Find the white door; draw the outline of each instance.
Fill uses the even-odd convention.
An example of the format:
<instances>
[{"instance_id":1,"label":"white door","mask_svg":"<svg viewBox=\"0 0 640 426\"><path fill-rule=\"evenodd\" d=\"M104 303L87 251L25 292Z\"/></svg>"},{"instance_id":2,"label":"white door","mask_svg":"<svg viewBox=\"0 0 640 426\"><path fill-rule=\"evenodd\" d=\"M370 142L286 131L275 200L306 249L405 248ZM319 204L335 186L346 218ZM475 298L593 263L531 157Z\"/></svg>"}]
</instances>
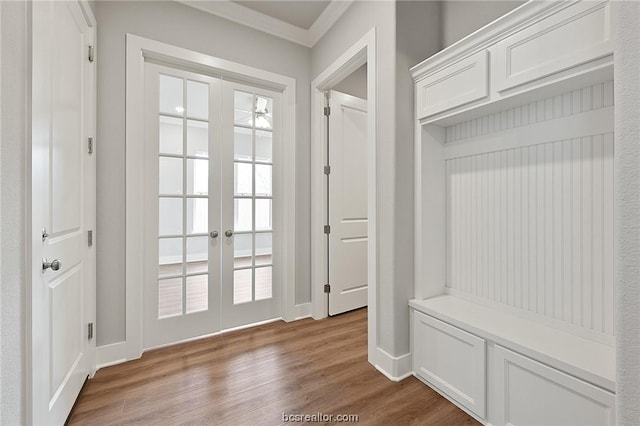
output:
<instances>
[{"instance_id":1,"label":"white door","mask_svg":"<svg viewBox=\"0 0 640 426\"><path fill-rule=\"evenodd\" d=\"M274 118L274 107L279 109L280 94L166 66L145 63L145 185L144 347L148 348L213 333L221 330L280 317L279 292L272 277L278 272L273 262L272 179L274 158L272 146L279 136L279 126ZM256 113L256 104L263 108Z\"/></svg>"},{"instance_id":2,"label":"white door","mask_svg":"<svg viewBox=\"0 0 640 426\"><path fill-rule=\"evenodd\" d=\"M282 129L281 108L281 94L276 92L231 82L224 82L223 96L224 102L223 185L222 192L224 241L222 298L223 302L223 328L230 328L280 317L281 313L280 265L275 248L280 246L279 212L273 208L279 195L272 190L279 187L280 142Z\"/></svg>"},{"instance_id":3,"label":"white door","mask_svg":"<svg viewBox=\"0 0 640 426\"><path fill-rule=\"evenodd\" d=\"M220 215L220 158L221 125L219 121L221 101L221 79L148 63L145 66L146 131L145 136L145 227L144 346L148 348L210 333L220 330L220 261L220 238L215 236L219 229Z\"/></svg>"},{"instance_id":4,"label":"white door","mask_svg":"<svg viewBox=\"0 0 640 426\"><path fill-rule=\"evenodd\" d=\"M88 138L93 136L94 122L93 67L88 58L89 45L93 44L94 30L89 27L78 2L52 2L33 2L33 49L32 196L32 268L31 383L32 423L37 424L63 424L67 417L85 380L95 365L95 344L88 334L88 323L92 322L95 314L95 246L90 246L87 233L95 227L95 159L88 149Z\"/></svg>"},{"instance_id":5,"label":"white door","mask_svg":"<svg viewBox=\"0 0 640 426\"><path fill-rule=\"evenodd\" d=\"M330 91L329 139L329 223L330 227L329 242L329 282L331 286L329 296L329 315L334 315L351 310L367 306L367 221L367 116L366 101L340 92Z\"/></svg>"}]
</instances>

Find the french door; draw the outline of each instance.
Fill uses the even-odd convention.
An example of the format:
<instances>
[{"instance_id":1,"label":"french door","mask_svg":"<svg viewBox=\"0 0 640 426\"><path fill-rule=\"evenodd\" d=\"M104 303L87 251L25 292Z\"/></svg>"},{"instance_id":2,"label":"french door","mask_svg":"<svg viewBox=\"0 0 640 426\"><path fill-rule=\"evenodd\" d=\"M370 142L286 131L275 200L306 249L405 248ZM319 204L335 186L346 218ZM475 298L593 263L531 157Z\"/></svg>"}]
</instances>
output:
<instances>
[{"instance_id":1,"label":"french door","mask_svg":"<svg viewBox=\"0 0 640 426\"><path fill-rule=\"evenodd\" d=\"M278 271L274 256L279 243L274 225L273 194L276 160L273 153L279 151L281 94L274 92L147 62L145 66L146 135L145 140L145 212L144 344L147 348L208 334L234 327L280 317L280 288L275 277Z\"/></svg>"}]
</instances>

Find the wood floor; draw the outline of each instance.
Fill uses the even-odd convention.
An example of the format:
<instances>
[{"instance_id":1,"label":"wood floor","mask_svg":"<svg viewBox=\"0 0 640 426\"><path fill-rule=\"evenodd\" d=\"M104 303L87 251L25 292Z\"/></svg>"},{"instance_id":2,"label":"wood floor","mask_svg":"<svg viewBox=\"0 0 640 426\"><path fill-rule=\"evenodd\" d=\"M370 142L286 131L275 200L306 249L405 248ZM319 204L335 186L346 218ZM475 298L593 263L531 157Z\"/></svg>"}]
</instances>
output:
<instances>
[{"instance_id":1,"label":"wood floor","mask_svg":"<svg viewBox=\"0 0 640 426\"><path fill-rule=\"evenodd\" d=\"M355 414L362 425L453 425L478 424L475 420L412 376L399 383L391 382L367 362L366 309L356 311L318 321L307 319L291 323L278 322L145 353L141 359L99 370L93 379L87 382L69 419L69 424L152 424L283 425L283 414Z\"/></svg>"},{"instance_id":2,"label":"wood floor","mask_svg":"<svg viewBox=\"0 0 640 426\"><path fill-rule=\"evenodd\" d=\"M202 311L208 309L208 262L185 262L186 268L183 272L183 263L178 263L159 265L158 298L158 317L163 318ZM257 255L255 259L255 274L251 274L251 269L234 270L233 283L227 284L233 286L233 303L241 303L272 298L272 278L271 255ZM234 258L234 268L252 268L252 257L239 256ZM186 278L181 276L185 270L187 274ZM183 297L187 298L183 305Z\"/></svg>"}]
</instances>

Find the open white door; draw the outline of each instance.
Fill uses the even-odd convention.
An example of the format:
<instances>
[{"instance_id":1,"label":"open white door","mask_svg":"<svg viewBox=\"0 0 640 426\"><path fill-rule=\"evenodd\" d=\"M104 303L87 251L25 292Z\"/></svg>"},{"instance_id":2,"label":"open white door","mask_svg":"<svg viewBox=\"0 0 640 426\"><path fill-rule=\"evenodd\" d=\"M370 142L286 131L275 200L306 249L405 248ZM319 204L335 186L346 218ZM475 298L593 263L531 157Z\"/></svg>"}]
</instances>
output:
<instances>
[{"instance_id":1,"label":"open white door","mask_svg":"<svg viewBox=\"0 0 640 426\"><path fill-rule=\"evenodd\" d=\"M33 1L32 162L32 215L31 362L31 377L29 399L33 424L64 424L85 380L95 365L95 340L90 332L95 314L95 247L89 235L95 224L95 157L90 151L88 138L93 137L94 125L94 66L89 59L89 46L93 45L94 29L90 27L83 9L77 1Z\"/></svg>"},{"instance_id":2,"label":"open white door","mask_svg":"<svg viewBox=\"0 0 640 426\"><path fill-rule=\"evenodd\" d=\"M365 100L331 90L330 95L329 138L329 162L330 166L329 183L329 223L330 227L329 242L329 316L367 306L367 226L368 222L367 209L367 107Z\"/></svg>"}]
</instances>

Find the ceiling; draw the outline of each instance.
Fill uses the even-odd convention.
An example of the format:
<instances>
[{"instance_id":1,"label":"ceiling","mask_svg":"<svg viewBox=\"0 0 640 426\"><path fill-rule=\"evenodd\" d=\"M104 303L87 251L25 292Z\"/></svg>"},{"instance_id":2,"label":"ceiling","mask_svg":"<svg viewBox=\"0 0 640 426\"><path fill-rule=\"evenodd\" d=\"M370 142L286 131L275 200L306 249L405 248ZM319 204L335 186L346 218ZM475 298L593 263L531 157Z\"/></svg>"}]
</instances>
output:
<instances>
[{"instance_id":1,"label":"ceiling","mask_svg":"<svg viewBox=\"0 0 640 426\"><path fill-rule=\"evenodd\" d=\"M290 0L270 1L266 0L256 1L248 1L234 0L234 2L243 6L285 22L303 29L308 30L330 3L330 0Z\"/></svg>"},{"instance_id":2,"label":"ceiling","mask_svg":"<svg viewBox=\"0 0 640 426\"><path fill-rule=\"evenodd\" d=\"M339 19L355 0L227 0L173 0L188 6L206 12L307 47L312 47Z\"/></svg>"}]
</instances>

